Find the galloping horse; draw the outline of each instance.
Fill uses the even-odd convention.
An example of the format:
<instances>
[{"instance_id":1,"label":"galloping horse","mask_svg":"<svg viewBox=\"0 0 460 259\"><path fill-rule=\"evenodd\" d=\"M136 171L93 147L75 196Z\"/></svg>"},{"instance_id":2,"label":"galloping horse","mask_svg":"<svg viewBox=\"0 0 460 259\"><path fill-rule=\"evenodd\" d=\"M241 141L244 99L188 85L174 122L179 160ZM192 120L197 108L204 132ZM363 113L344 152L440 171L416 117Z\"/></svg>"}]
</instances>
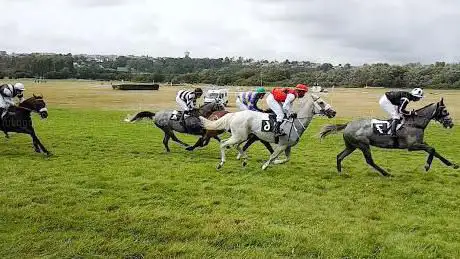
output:
<instances>
[{"instance_id":1,"label":"galloping horse","mask_svg":"<svg viewBox=\"0 0 460 259\"><path fill-rule=\"evenodd\" d=\"M194 146L187 147L186 150L191 151L198 147L203 147L209 144L209 142L211 138L215 138L219 135L225 132L224 130L206 130L206 133L198 140ZM270 144L268 142L258 139L255 135L251 134L247 142L243 148L243 152L244 151L257 140L260 140L262 144L266 147L268 151L269 151L271 155L274 151ZM208 118L209 120L213 121L218 119L222 117L226 114L230 112L226 111L216 111L211 114Z\"/></svg>"},{"instance_id":2,"label":"galloping horse","mask_svg":"<svg viewBox=\"0 0 460 259\"><path fill-rule=\"evenodd\" d=\"M405 116L405 123L397 133L397 138L395 139L388 134L384 135L377 131L373 130L373 120L367 119L363 119L355 120L345 124L329 125L324 127L320 133L322 139L332 133L336 133L341 130L344 130L343 137L346 146L344 150L337 155L337 169L339 173L342 171L341 163L343 159L357 149L361 150L368 164L376 170L383 176L391 176L383 169L375 164L371 155L370 146L392 149L407 149L410 151L426 151L429 155L425 167L426 172L430 169L433 157L440 159L446 165L457 169L459 166L449 161L436 152L435 149L424 142L424 131L431 120L435 120L441 123L446 128L452 128L454 125L442 98L440 102L430 104L416 111L416 115L409 116ZM379 123L378 125L388 125Z\"/></svg>"},{"instance_id":3,"label":"galloping horse","mask_svg":"<svg viewBox=\"0 0 460 259\"><path fill-rule=\"evenodd\" d=\"M270 163L280 164L289 161L290 157L291 148L299 142L300 138L313 118L315 114L325 115L330 118L334 117L336 113L329 104L325 102L319 97L313 94L309 94L305 96L306 101L297 113L298 118L286 122L282 125L283 131L289 134L276 138L272 130L266 130L266 128L271 128L269 114L252 111L242 111L234 113L230 113L215 121L211 121L205 118L201 117L200 118L204 126L207 130L226 130L230 129L232 135L229 139L222 143L220 147L221 151L221 161L216 169L221 168L225 162L225 150L227 146L235 145L243 159L243 166L247 165L247 157L245 153L239 145L246 141L252 133L258 138L267 142L278 144L274 152L266 163L261 168L266 169ZM284 150L287 159L275 160Z\"/></svg>"},{"instance_id":4,"label":"galloping horse","mask_svg":"<svg viewBox=\"0 0 460 259\"><path fill-rule=\"evenodd\" d=\"M221 104L217 102L212 102L202 106L193 112L196 113L185 119L185 128L179 119L181 115L171 110L154 113L147 111L140 112L126 122L135 122L146 117L152 119L157 127L164 131L164 136L163 143L167 152L171 152L168 145L169 139L171 139L184 147L189 147L189 145L178 139L174 133L174 131L181 133L204 136L206 131L202 126L199 116L209 117L214 111L222 111L225 107ZM217 135L212 137L221 142ZM198 142L202 141L201 137Z\"/></svg>"},{"instance_id":5,"label":"galloping horse","mask_svg":"<svg viewBox=\"0 0 460 259\"><path fill-rule=\"evenodd\" d=\"M31 112L36 112L40 115L42 119L46 119L48 116L48 112L44 101L42 96L38 96L32 95L34 96L20 103L18 107L11 107L9 112L5 116L3 119L0 119L0 128L5 134L8 139L8 132L12 132L28 134L32 137L34 148L37 153L43 152L48 156L52 155L42 144L37 136L33 127L31 116Z\"/></svg>"}]
</instances>

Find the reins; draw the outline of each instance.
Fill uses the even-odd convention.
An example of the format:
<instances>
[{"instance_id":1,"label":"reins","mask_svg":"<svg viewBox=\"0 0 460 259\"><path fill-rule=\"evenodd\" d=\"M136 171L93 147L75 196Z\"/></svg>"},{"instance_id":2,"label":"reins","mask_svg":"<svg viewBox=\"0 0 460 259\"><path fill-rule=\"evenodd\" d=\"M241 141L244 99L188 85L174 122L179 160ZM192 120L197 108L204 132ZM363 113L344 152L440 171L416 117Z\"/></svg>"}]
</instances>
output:
<instances>
[{"instance_id":1,"label":"reins","mask_svg":"<svg viewBox=\"0 0 460 259\"><path fill-rule=\"evenodd\" d=\"M19 106L17 106L16 109L21 109L31 112L35 112L35 110L25 107Z\"/></svg>"}]
</instances>

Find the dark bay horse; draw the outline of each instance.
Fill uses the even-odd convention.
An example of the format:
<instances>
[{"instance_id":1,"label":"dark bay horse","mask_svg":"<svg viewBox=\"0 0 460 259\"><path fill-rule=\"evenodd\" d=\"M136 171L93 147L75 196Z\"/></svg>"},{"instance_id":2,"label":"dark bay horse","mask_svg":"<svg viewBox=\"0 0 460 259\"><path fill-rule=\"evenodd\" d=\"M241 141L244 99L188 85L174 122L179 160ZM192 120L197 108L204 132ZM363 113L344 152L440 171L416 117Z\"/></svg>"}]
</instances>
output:
<instances>
[{"instance_id":1,"label":"dark bay horse","mask_svg":"<svg viewBox=\"0 0 460 259\"><path fill-rule=\"evenodd\" d=\"M16 107L11 107L9 112L5 116L2 120L0 117L0 128L5 134L8 139L8 132L12 132L28 134L32 137L33 144L36 152L41 153L42 152L48 156L52 155L43 145L37 136L33 127L31 116L31 113L34 112L38 113L42 119L46 119L48 116L48 111L45 103L42 96L35 96L29 98L21 103Z\"/></svg>"},{"instance_id":2,"label":"dark bay horse","mask_svg":"<svg viewBox=\"0 0 460 259\"><path fill-rule=\"evenodd\" d=\"M357 149L361 150L368 164L376 170L383 176L391 176L383 169L374 163L369 146L392 149L407 149L410 151L424 151L428 153L428 157L425 167L426 172L430 169L433 158L436 157L446 165L456 169L460 167L446 159L424 141L424 131L431 120L439 121L445 128L452 128L454 125L444 103L442 98L440 102L430 104L416 111L416 115L410 116L406 116L404 125L398 130L396 139L388 135L377 134L373 129L373 124L371 119L361 119L352 121L346 124L329 125L324 127L320 133L321 139L332 133L337 133L337 131L344 130L343 137L345 144L345 149L337 155L337 169L340 174L342 168L341 163L343 159Z\"/></svg>"},{"instance_id":3,"label":"dark bay horse","mask_svg":"<svg viewBox=\"0 0 460 259\"><path fill-rule=\"evenodd\" d=\"M181 114L175 114L174 110L162 111L155 113L144 111L137 114L132 118L125 121L131 122L135 122L144 118L148 118L154 120L155 125L164 132L164 136L163 143L167 152L171 152L168 145L170 139L179 144L187 148L189 145L178 139L174 132L184 133L193 135L204 136L207 131L202 126L199 116L202 116L207 118L214 112L219 111L223 111L225 107L221 104L217 102L212 102L206 104L195 110L191 116L185 119L185 127L180 120ZM217 140L220 141L217 135L212 137ZM203 141L201 137L197 143Z\"/></svg>"}]
</instances>

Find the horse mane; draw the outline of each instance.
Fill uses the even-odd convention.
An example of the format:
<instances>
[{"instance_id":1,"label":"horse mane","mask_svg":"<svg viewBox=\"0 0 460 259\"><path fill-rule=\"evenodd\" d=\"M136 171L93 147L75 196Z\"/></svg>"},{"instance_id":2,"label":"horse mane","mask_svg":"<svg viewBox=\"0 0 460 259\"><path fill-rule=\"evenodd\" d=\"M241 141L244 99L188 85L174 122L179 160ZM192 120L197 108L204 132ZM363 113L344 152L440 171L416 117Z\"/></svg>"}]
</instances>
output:
<instances>
[{"instance_id":1,"label":"horse mane","mask_svg":"<svg viewBox=\"0 0 460 259\"><path fill-rule=\"evenodd\" d=\"M436 103L431 103L423 107L416 110L416 111L420 111L425 109L435 104Z\"/></svg>"},{"instance_id":2,"label":"horse mane","mask_svg":"<svg viewBox=\"0 0 460 259\"><path fill-rule=\"evenodd\" d=\"M30 107L26 107L32 104L32 101L39 100L43 100L43 96L42 95L38 95L38 96L34 94L33 96L28 98L22 102L17 105L16 108L21 108L26 110L33 109Z\"/></svg>"},{"instance_id":3,"label":"horse mane","mask_svg":"<svg viewBox=\"0 0 460 259\"><path fill-rule=\"evenodd\" d=\"M437 105L439 103L431 103L427 105L426 105L423 107L416 110L415 110L418 114L418 116L408 115L404 115L404 117L406 120L407 124L411 124L415 123L420 119L418 118L425 117L426 119L430 119L426 117L420 114L422 113L427 109L433 106L433 105ZM437 109L436 106L435 109Z\"/></svg>"},{"instance_id":4,"label":"horse mane","mask_svg":"<svg viewBox=\"0 0 460 259\"><path fill-rule=\"evenodd\" d=\"M201 105L199 108L200 109L206 106L209 106L214 105L219 103L216 101L211 101L213 102L209 102Z\"/></svg>"}]
</instances>

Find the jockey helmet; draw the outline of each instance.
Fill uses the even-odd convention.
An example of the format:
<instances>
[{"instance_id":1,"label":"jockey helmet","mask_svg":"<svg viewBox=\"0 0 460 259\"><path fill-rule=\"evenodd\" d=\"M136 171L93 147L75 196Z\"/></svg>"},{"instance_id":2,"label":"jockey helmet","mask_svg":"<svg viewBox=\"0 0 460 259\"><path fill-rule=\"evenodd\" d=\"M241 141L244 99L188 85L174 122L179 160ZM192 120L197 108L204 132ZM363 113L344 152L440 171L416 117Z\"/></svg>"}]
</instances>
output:
<instances>
[{"instance_id":1,"label":"jockey helmet","mask_svg":"<svg viewBox=\"0 0 460 259\"><path fill-rule=\"evenodd\" d=\"M303 84L299 84L298 85L297 84L295 88L298 92L299 91L307 92L308 90L308 86Z\"/></svg>"},{"instance_id":2,"label":"jockey helmet","mask_svg":"<svg viewBox=\"0 0 460 259\"><path fill-rule=\"evenodd\" d=\"M203 90L200 88L196 88L194 91L197 96L201 96L203 94Z\"/></svg>"},{"instance_id":3,"label":"jockey helmet","mask_svg":"<svg viewBox=\"0 0 460 259\"><path fill-rule=\"evenodd\" d=\"M14 84L13 88L18 91L24 91L25 89L25 88L24 84L20 83L15 83L17 84Z\"/></svg>"},{"instance_id":4,"label":"jockey helmet","mask_svg":"<svg viewBox=\"0 0 460 259\"><path fill-rule=\"evenodd\" d=\"M259 87L256 89L256 93L263 94L267 93L266 92L265 88L263 87Z\"/></svg>"},{"instance_id":5,"label":"jockey helmet","mask_svg":"<svg viewBox=\"0 0 460 259\"><path fill-rule=\"evenodd\" d=\"M412 95L419 98L423 98L424 94L423 96L423 90L420 88L414 88L411 92Z\"/></svg>"}]
</instances>

